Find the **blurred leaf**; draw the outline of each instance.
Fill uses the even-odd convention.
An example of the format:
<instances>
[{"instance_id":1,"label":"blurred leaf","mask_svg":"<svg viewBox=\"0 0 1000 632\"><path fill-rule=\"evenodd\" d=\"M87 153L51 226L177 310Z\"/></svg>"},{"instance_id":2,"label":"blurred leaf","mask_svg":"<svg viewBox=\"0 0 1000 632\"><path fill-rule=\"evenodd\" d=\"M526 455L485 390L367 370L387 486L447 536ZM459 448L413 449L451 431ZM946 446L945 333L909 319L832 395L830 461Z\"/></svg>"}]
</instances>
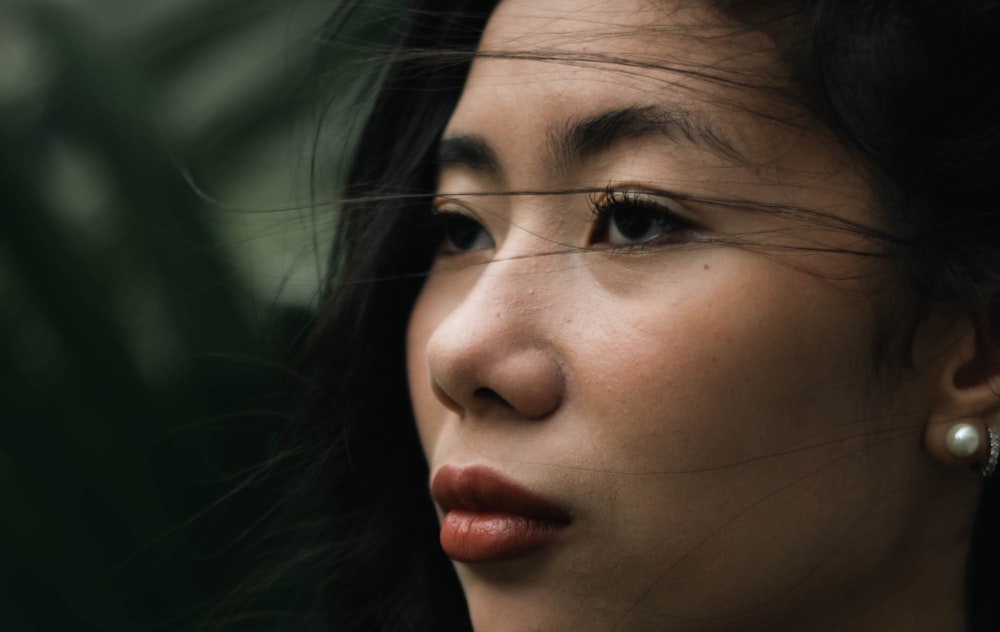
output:
<instances>
[{"instance_id":1,"label":"blurred leaf","mask_svg":"<svg viewBox=\"0 0 1000 632\"><path fill-rule=\"evenodd\" d=\"M0 4L0 402L0 630L202 629L205 619L251 566L255 540L245 532L276 499L278 484L233 488L265 459L282 423L293 341L307 318L310 293L278 294L289 259L268 255L282 267L245 264L254 257L241 248L247 214L225 211L192 188L191 181L257 191L268 199L240 199L240 204L264 211L295 197L301 161L274 148L308 146L309 127L297 127L305 106L290 98L307 73L308 32L316 26L319 7L300 11L284 4L206 0L179 2L63 2ZM274 212L268 246L301 254L312 225ZM309 253L302 267L315 272L314 253Z\"/></svg>"}]
</instances>

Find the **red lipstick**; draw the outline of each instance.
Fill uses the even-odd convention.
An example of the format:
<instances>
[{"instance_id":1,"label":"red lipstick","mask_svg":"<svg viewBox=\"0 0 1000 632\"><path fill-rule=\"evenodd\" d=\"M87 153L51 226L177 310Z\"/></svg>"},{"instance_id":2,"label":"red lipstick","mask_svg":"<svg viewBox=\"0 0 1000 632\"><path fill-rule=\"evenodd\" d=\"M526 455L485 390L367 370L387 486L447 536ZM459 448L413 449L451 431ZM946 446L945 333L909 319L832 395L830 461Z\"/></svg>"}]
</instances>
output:
<instances>
[{"instance_id":1,"label":"red lipstick","mask_svg":"<svg viewBox=\"0 0 1000 632\"><path fill-rule=\"evenodd\" d=\"M481 466L464 467L444 466L434 476L431 486L431 493L435 501L445 513L440 532L440 543L445 553L455 561L470 563L498 562L515 559L536 551L550 544L570 522L570 517L566 511L542 497L507 479L497 472Z\"/></svg>"}]
</instances>

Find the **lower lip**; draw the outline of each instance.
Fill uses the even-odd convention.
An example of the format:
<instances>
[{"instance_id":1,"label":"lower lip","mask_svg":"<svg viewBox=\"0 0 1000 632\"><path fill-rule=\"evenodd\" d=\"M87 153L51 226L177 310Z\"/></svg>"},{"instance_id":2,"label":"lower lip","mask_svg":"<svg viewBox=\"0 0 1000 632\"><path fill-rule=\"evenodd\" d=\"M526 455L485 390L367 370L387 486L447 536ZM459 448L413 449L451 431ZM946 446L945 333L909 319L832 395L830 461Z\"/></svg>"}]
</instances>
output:
<instances>
[{"instance_id":1,"label":"lower lip","mask_svg":"<svg viewBox=\"0 0 1000 632\"><path fill-rule=\"evenodd\" d=\"M528 555L548 546L567 525L563 523L552 522L505 513L485 512L481 513L464 510L451 510L445 515L440 532L440 543L447 556L456 562L477 563L508 561Z\"/></svg>"}]
</instances>

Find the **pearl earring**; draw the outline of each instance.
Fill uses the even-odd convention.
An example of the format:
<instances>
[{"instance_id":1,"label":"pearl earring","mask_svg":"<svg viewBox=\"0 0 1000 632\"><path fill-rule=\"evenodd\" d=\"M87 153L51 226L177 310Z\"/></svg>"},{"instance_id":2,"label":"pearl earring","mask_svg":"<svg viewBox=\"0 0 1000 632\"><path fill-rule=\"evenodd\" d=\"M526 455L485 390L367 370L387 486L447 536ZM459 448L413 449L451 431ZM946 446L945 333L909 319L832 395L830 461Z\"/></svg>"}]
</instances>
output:
<instances>
[{"instance_id":1,"label":"pearl earring","mask_svg":"<svg viewBox=\"0 0 1000 632\"><path fill-rule=\"evenodd\" d=\"M965 459L975 454L979 447L981 439L979 430L972 425L967 423L959 423L950 428L947 434L946 441L946 446L951 455L958 459Z\"/></svg>"}]
</instances>

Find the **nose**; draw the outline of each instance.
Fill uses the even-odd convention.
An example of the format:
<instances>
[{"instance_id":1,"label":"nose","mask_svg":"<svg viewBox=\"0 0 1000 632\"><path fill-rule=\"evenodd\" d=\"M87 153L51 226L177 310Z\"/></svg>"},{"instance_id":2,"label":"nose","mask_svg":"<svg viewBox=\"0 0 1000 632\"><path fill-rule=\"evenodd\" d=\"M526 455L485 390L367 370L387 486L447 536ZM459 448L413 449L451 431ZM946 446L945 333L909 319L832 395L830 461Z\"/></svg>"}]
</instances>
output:
<instances>
[{"instance_id":1,"label":"nose","mask_svg":"<svg viewBox=\"0 0 1000 632\"><path fill-rule=\"evenodd\" d=\"M554 318L550 287L542 279L548 273L522 275L512 269L517 265L492 263L480 273L470 287L450 288L461 293L457 301L452 295L450 306L427 340L425 350L432 390L439 401L463 417L482 418L499 415L532 420L548 417L561 406L566 387L563 367L550 328ZM449 300L447 287L435 287L432 281L420 301Z\"/></svg>"}]
</instances>

